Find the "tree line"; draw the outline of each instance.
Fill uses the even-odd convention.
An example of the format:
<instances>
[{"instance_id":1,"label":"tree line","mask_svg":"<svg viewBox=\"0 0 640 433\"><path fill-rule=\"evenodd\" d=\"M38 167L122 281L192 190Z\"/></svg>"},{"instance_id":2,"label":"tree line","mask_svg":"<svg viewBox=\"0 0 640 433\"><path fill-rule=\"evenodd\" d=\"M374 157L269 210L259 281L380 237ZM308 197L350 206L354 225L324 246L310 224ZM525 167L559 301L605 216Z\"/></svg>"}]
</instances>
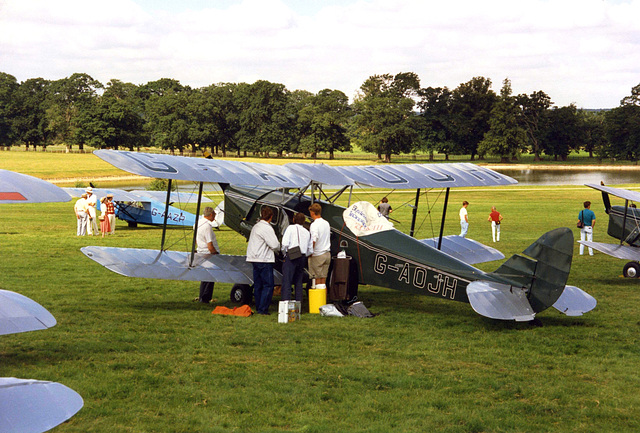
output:
<instances>
[{"instance_id":1,"label":"tree line","mask_svg":"<svg viewBox=\"0 0 640 433\"><path fill-rule=\"evenodd\" d=\"M595 157L638 160L640 156L640 83L614 109L597 111L581 110L574 105L556 107L544 91L513 95L510 80L504 79L499 94L492 90L492 80L477 76L453 89L445 87L421 87L419 78L414 72L370 76L362 85L351 103L341 90L324 89L315 94L304 90L290 91L282 84L261 80L252 83L221 83L194 89L168 77L139 86L114 79L104 85L87 74L77 73L59 80L29 79L20 83L11 75L0 72L0 146L20 145L32 148L56 145L134 150L143 147L155 147L172 152L208 151L225 156L231 152L243 157L249 153L267 156L294 153L314 157L318 152L328 153L332 159L335 151L350 151L354 144L388 162L393 155L413 152L440 153L446 155L470 155L472 160L490 155L500 157L502 161L516 160L521 153L531 153L537 161L545 156L562 161L573 151L583 149Z\"/></svg>"}]
</instances>

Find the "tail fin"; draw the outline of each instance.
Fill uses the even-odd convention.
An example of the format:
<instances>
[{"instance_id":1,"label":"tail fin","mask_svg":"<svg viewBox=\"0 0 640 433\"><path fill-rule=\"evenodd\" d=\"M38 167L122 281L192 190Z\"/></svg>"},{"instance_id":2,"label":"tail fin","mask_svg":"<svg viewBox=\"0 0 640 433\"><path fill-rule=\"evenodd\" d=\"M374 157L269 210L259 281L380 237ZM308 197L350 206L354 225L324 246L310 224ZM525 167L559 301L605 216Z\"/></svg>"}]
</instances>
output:
<instances>
[{"instance_id":1,"label":"tail fin","mask_svg":"<svg viewBox=\"0 0 640 433\"><path fill-rule=\"evenodd\" d=\"M573 252L573 232L568 228L558 228L544 234L520 254L514 255L498 268L495 272L527 289L529 302L534 312L538 313L553 305L563 293L570 271Z\"/></svg>"}]
</instances>

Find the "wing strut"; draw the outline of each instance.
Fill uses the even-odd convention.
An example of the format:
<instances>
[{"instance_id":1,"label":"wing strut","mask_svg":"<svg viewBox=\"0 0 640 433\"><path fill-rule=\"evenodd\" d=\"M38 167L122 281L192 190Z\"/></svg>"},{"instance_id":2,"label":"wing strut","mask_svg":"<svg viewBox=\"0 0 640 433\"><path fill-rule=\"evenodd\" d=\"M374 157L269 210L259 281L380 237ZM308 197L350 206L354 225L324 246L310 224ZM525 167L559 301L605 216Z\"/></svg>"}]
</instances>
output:
<instances>
[{"instance_id":1,"label":"wing strut","mask_svg":"<svg viewBox=\"0 0 640 433\"><path fill-rule=\"evenodd\" d=\"M199 189L197 205L195 220L194 233L193 238L190 258L189 267L191 267L193 263L196 246L196 241L198 229L200 211L202 195L203 191L203 182L199 182Z\"/></svg>"},{"instance_id":2,"label":"wing strut","mask_svg":"<svg viewBox=\"0 0 640 433\"><path fill-rule=\"evenodd\" d=\"M420 196L420 188L417 188L415 202L412 213L412 219L410 231L410 236L413 237L414 235L414 231L417 214L418 205Z\"/></svg>"},{"instance_id":3,"label":"wing strut","mask_svg":"<svg viewBox=\"0 0 640 433\"><path fill-rule=\"evenodd\" d=\"M171 193L172 179L168 178L168 184L167 195L166 199L164 215L163 228L160 251L164 251L164 245L165 241L167 224L168 216L168 211L170 204L170 197Z\"/></svg>"},{"instance_id":4,"label":"wing strut","mask_svg":"<svg viewBox=\"0 0 640 433\"><path fill-rule=\"evenodd\" d=\"M624 233L626 226L627 213L628 209L629 200L627 199L625 199L625 207L623 219L622 228L622 235L620 240L620 244L621 246L624 242ZM630 234L628 235L631 235L631 231Z\"/></svg>"},{"instance_id":5,"label":"wing strut","mask_svg":"<svg viewBox=\"0 0 640 433\"><path fill-rule=\"evenodd\" d=\"M441 251L441 248L443 236L445 221L446 213L448 202L450 188L446 188L446 192L444 202L443 216L442 217L440 232L437 249Z\"/></svg>"}]
</instances>

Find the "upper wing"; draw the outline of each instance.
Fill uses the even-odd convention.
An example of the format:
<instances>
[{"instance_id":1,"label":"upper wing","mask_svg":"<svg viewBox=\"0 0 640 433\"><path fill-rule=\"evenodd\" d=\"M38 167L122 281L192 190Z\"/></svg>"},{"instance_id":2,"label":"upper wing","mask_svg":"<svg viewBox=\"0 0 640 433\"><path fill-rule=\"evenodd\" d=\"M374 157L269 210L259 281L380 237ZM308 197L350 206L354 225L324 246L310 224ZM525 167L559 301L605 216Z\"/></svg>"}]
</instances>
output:
<instances>
[{"instance_id":1,"label":"upper wing","mask_svg":"<svg viewBox=\"0 0 640 433\"><path fill-rule=\"evenodd\" d=\"M294 163L282 165L274 165L235 161L193 158L159 154L148 154L125 151L97 150L95 154L102 159L123 170L136 174L151 177L206 182L226 183L240 185L294 188L308 185L310 181L331 185L351 185L356 183L369 186L399 189L486 186L515 184L517 181L487 168L468 163L438 164L409 164L362 166L329 166L322 164L312 164Z\"/></svg>"},{"instance_id":2,"label":"upper wing","mask_svg":"<svg viewBox=\"0 0 640 433\"><path fill-rule=\"evenodd\" d=\"M441 251L446 253L468 264L474 264L503 259L505 256L498 250L480 243L474 240L456 235L450 235L442 238ZM439 238L434 238L422 239L420 242L437 249Z\"/></svg>"},{"instance_id":3,"label":"upper wing","mask_svg":"<svg viewBox=\"0 0 640 433\"><path fill-rule=\"evenodd\" d=\"M130 192L140 197L139 201L144 201L143 198L151 199L158 202L165 203L167 193L164 191L135 190ZM174 203L196 203L199 194L185 192L171 191L169 202ZM213 201L203 195L201 199L201 203L210 203Z\"/></svg>"},{"instance_id":4,"label":"upper wing","mask_svg":"<svg viewBox=\"0 0 640 433\"><path fill-rule=\"evenodd\" d=\"M27 175L0 169L0 203L31 203L54 202L66 202L71 200L70 196L60 188L46 181Z\"/></svg>"},{"instance_id":5,"label":"upper wing","mask_svg":"<svg viewBox=\"0 0 640 433\"><path fill-rule=\"evenodd\" d=\"M0 431L4 432L37 433L48 431L70 418L82 408L84 403L82 397L75 391L59 383L46 381L11 378L0 378Z\"/></svg>"},{"instance_id":6,"label":"upper wing","mask_svg":"<svg viewBox=\"0 0 640 433\"><path fill-rule=\"evenodd\" d=\"M115 201L122 202L146 202L155 201L163 203L166 201L166 191L154 191L140 190L128 191L120 189L100 188L93 188L93 193L99 197L103 197L112 194ZM195 202L198 196L197 194L184 192L171 191L170 202L186 203ZM68 187L62 189L73 197L79 197L85 192L85 188L72 188ZM208 198L203 196L201 201L205 203L213 201Z\"/></svg>"},{"instance_id":7,"label":"upper wing","mask_svg":"<svg viewBox=\"0 0 640 433\"><path fill-rule=\"evenodd\" d=\"M195 254L194 264L189 267L190 253L177 251L167 251L89 246L80 249L88 257L112 271L125 276L133 277L195 281L208 281L226 283L253 284L253 269L251 264L246 262L246 256ZM281 284L281 274L274 270L274 280L276 284Z\"/></svg>"},{"instance_id":8,"label":"upper wing","mask_svg":"<svg viewBox=\"0 0 640 433\"><path fill-rule=\"evenodd\" d=\"M636 202L640 202L640 192L624 189L605 186L594 184L587 184L585 185L592 188L618 197L624 199Z\"/></svg>"},{"instance_id":9,"label":"upper wing","mask_svg":"<svg viewBox=\"0 0 640 433\"><path fill-rule=\"evenodd\" d=\"M0 290L0 335L47 329L56 325L56 320L52 314L39 304L29 298L15 292L4 290Z\"/></svg>"},{"instance_id":10,"label":"upper wing","mask_svg":"<svg viewBox=\"0 0 640 433\"><path fill-rule=\"evenodd\" d=\"M93 194L99 197L103 197L109 194L113 195L113 200L120 202L132 202L141 201L141 197L137 194L126 191L121 189L99 188L93 188ZM63 188L67 193L74 197L79 197L85 192L85 188Z\"/></svg>"},{"instance_id":11,"label":"upper wing","mask_svg":"<svg viewBox=\"0 0 640 433\"><path fill-rule=\"evenodd\" d=\"M616 258L635 261L640 261L640 248L624 245L595 242L585 241L577 241L579 243Z\"/></svg>"}]
</instances>

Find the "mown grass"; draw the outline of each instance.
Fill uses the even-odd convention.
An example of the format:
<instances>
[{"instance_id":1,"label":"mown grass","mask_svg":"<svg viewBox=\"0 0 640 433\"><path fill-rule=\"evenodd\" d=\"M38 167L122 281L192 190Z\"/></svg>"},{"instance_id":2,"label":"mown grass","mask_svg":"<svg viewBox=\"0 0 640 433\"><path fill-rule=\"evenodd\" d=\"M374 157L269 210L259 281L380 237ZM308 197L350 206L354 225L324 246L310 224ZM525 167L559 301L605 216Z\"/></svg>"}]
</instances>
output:
<instances>
[{"instance_id":1,"label":"mown grass","mask_svg":"<svg viewBox=\"0 0 640 433\"><path fill-rule=\"evenodd\" d=\"M110 272L83 256L79 249L86 245L158 248L161 230L143 227L131 229L121 222L114 238L76 237L72 203L41 205L0 205L0 288L17 291L38 301L56 316L58 325L48 330L0 337L0 375L58 381L78 391L86 401L83 409L55 432L258 432L281 431L308 432L427 432L581 432L636 431L640 428L637 366L640 353L637 311L640 304L638 281L620 278L622 261L599 255L575 256L570 281L598 298L597 309L580 318L565 317L552 309L539 314L543 327L484 319L468 305L368 286L360 287L360 296L371 311L378 314L374 319L325 318L305 313L299 323L277 324L277 315L236 318L210 315L212 308L191 302L197 294L197 283L125 278ZM597 216L595 240L608 240L599 193L584 187L507 187L501 188L452 190L445 234L458 234L457 212L462 200L469 200L470 238L498 247L507 257L522 250L546 231L560 226L574 227L583 200L592 200ZM438 231L443 196L435 206L436 191L422 196L418 237L429 237ZM413 201L413 194L393 192L389 197L401 230L408 232L410 209L404 203ZM242 254L247 246L243 238L225 227L216 234L223 253ZM493 245L487 217L493 204L505 215L501 242ZM168 242L175 249L187 249L191 238L180 229L170 229ZM214 295L218 305L228 305L230 285L217 284ZM354 199L379 200L385 192L357 190ZM434 222L421 220L430 204ZM494 270L500 263L482 264L482 269Z\"/></svg>"}]
</instances>

